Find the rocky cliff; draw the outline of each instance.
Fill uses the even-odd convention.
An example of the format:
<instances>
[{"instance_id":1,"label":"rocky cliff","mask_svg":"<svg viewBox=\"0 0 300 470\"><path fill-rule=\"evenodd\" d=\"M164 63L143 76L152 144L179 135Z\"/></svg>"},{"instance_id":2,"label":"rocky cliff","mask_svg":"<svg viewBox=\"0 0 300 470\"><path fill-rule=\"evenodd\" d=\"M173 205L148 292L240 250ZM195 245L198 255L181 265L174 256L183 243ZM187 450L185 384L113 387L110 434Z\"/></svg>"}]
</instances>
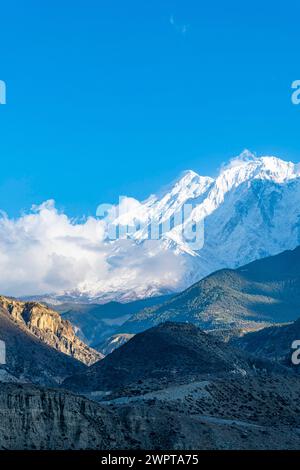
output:
<instances>
[{"instance_id":1,"label":"rocky cliff","mask_svg":"<svg viewBox=\"0 0 300 470\"><path fill-rule=\"evenodd\" d=\"M116 446L121 448L126 445L123 438L124 432L115 415L107 409L85 399L59 390L43 389L29 385L0 384L0 449L9 449L13 450L22 449L56 449L60 450L90 448L108 449Z\"/></svg>"},{"instance_id":2,"label":"rocky cliff","mask_svg":"<svg viewBox=\"0 0 300 470\"><path fill-rule=\"evenodd\" d=\"M13 299L1 296L0 299L0 309L2 313L6 314L21 328L30 332L44 343L52 347L58 351L68 355L82 362L88 366L103 358L103 355L89 347L78 338L70 322L62 319L59 313L42 304L35 302L23 302Z\"/></svg>"},{"instance_id":3,"label":"rocky cliff","mask_svg":"<svg viewBox=\"0 0 300 470\"><path fill-rule=\"evenodd\" d=\"M0 370L0 382L7 382L11 381L22 382L30 382L46 386L56 386L62 382L65 378L71 374L83 372L88 366L70 356L62 353L50 346L46 344L18 322L14 321L11 316L0 310L0 339L5 345L4 354L2 350Z\"/></svg>"}]
</instances>

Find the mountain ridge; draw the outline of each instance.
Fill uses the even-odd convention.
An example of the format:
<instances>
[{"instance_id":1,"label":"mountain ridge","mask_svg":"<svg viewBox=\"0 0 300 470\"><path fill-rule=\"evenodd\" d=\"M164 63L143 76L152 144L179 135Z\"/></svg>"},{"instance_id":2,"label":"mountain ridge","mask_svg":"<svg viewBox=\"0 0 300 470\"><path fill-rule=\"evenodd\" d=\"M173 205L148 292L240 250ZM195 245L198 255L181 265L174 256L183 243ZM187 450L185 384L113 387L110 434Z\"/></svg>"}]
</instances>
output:
<instances>
[{"instance_id":1,"label":"mountain ridge","mask_svg":"<svg viewBox=\"0 0 300 470\"><path fill-rule=\"evenodd\" d=\"M117 270L117 275L103 279L82 282L70 290L45 296L49 302L80 301L88 303L101 303L113 300L123 302L181 291L211 273L223 268L234 269L260 258L273 255L287 249L293 249L300 244L300 165L271 156L258 157L246 151L221 168L217 177L201 176L190 170L184 173L168 187L140 202L132 198L123 198L121 203L101 221L101 227L106 235L104 245L107 252L105 263L111 273ZM194 246L186 238L186 232L192 223L199 224L198 228L201 240L202 223L204 223L204 244ZM109 240L108 234L111 227L127 228L127 226L134 227L126 239ZM163 228L158 240L149 240L150 221ZM191 210L182 222L177 216L187 204L191 205ZM119 208L120 214L114 213Z\"/></svg>"},{"instance_id":2,"label":"mountain ridge","mask_svg":"<svg viewBox=\"0 0 300 470\"><path fill-rule=\"evenodd\" d=\"M72 376L63 382L62 387L79 393L101 392L124 389L136 384L140 390L142 386L150 382L160 388L170 383L189 383L200 379L236 375L245 376L253 374L257 370L277 369L284 373L284 369L265 361L253 358L213 336L206 333L193 324L166 322L138 334L100 361L94 364L81 374Z\"/></svg>"},{"instance_id":3,"label":"mountain ridge","mask_svg":"<svg viewBox=\"0 0 300 470\"><path fill-rule=\"evenodd\" d=\"M292 355L295 350L292 346L295 341L299 341L300 337L300 315L298 320L292 322L268 327L257 332L252 332L247 334L240 338L233 338L229 341L233 346L255 355L266 359L273 360L286 366L292 368L299 373L299 366L292 363Z\"/></svg>"},{"instance_id":4,"label":"mountain ridge","mask_svg":"<svg viewBox=\"0 0 300 470\"><path fill-rule=\"evenodd\" d=\"M300 246L292 250L288 250L274 256L263 258L236 269L237 270L223 269L209 275L164 303L141 311L132 316L117 333L136 333L166 321L183 321L192 323L206 330L233 329L247 330L263 328L272 324L295 320L299 317L300 307Z\"/></svg>"}]
</instances>

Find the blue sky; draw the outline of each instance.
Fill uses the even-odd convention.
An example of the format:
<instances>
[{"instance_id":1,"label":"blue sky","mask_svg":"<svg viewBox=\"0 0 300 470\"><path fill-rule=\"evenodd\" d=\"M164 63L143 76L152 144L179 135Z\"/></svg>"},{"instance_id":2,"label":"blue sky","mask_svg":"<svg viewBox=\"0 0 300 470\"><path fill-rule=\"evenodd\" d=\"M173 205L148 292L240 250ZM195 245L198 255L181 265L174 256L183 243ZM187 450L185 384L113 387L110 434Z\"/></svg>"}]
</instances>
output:
<instances>
[{"instance_id":1,"label":"blue sky","mask_svg":"<svg viewBox=\"0 0 300 470\"><path fill-rule=\"evenodd\" d=\"M120 194L142 198L176 177L182 170L191 168L203 174L213 175L222 163L246 148L261 154L275 154L294 161L300 161L300 108L291 104L291 82L300 78L299 44L300 40L299 16L300 8L296 1L282 2L261 1L243 2L230 0L213 2L194 0L177 1L85 0L39 2L41 1L12 1L1 4L0 55L0 79L7 83L7 105L0 107L0 207L12 215L52 197L70 215L94 214L99 202L116 202Z\"/></svg>"}]
</instances>

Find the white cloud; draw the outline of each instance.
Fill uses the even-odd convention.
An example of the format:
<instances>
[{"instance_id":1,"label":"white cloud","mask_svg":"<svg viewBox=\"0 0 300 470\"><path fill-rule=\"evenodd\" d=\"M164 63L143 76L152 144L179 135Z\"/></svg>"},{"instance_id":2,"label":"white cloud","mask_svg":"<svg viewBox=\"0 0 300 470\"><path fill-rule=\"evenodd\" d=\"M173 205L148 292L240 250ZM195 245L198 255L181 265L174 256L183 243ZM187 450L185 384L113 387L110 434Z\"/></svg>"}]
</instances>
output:
<instances>
[{"instance_id":1,"label":"white cloud","mask_svg":"<svg viewBox=\"0 0 300 470\"><path fill-rule=\"evenodd\" d=\"M0 217L0 294L18 296L52 293L60 293L77 289L84 292L94 294L116 290L125 292L131 289L138 290L150 286L174 287L180 281L182 268L177 256L167 251L162 251L160 243L155 241L147 241L139 245L129 240L121 240L114 242L105 242L105 221L91 217L87 218L84 222L78 223L56 209L54 201L50 200L39 206L34 206L30 212L15 219L8 218L3 212ZM130 209L138 209L139 205L133 200L128 200Z\"/></svg>"},{"instance_id":2,"label":"white cloud","mask_svg":"<svg viewBox=\"0 0 300 470\"><path fill-rule=\"evenodd\" d=\"M171 15L169 19L169 22L173 27L176 31L184 35L186 34L189 28L189 25L187 24L180 24L175 20L174 15Z\"/></svg>"}]
</instances>

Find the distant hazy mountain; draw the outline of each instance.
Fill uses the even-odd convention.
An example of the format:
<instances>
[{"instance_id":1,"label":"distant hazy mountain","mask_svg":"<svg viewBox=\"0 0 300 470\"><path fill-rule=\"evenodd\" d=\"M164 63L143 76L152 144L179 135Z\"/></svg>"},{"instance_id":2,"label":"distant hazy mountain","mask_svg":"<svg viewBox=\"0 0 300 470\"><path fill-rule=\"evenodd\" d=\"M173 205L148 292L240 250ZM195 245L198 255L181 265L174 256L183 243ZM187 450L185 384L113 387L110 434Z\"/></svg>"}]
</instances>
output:
<instances>
[{"instance_id":1,"label":"distant hazy mountain","mask_svg":"<svg viewBox=\"0 0 300 470\"><path fill-rule=\"evenodd\" d=\"M279 362L286 366L294 367L296 371L300 372L299 365L292 365L292 354L296 351L292 347L293 341L300 341L300 319L295 322L283 325L278 325L266 328L257 332L249 333L242 337L232 339L231 344L248 352L264 358L271 359Z\"/></svg>"},{"instance_id":2,"label":"distant hazy mountain","mask_svg":"<svg viewBox=\"0 0 300 470\"><path fill-rule=\"evenodd\" d=\"M110 272L106 279L83 282L72 290L58 295L49 295L43 298L48 302L82 302L101 303L113 300L123 302L182 290L207 275L221 268L236 268L257 259L278 253L287 249L292 249L300 244L300 166L271 156L257 157L246 151L222 167L217 177L200 176L193 171L187 171L176 181L156 194L141 202L129 198L125 212L116 216L111 214L103 224L107 232L109 225L121 228L128 226L132 229L128 240L104 241L105 259L105 269ZM204 221L204 245L202 249L189 243L186 236L186 227ZM148 241L150 220L160 227L160 240L153 242ZM191 204L192 210L183 222L176 218L186 204Z\"/></svg>"},{"instance_id":3,"label":"distant hazy mountain","mask_svg":"<svg viewBox=\"0 0 300 470\"><path fill-rule=\"evenodd\" d=\"M88 346L78 339L70 322L62 319L59 313L41 304L34 302L23 302L13 299L0 296L0 311L1 315L5 320L9 319L17 327L26 333L33 335L44 343L50 346L60 352L70 356L88 365L93 363L102 358L102 355ZM2 332L0 329L0 340Z\"/></svg>"},{"instance_id":4,"label":"distant hazy mountain","mask_svg":"<svg viewBox=\"0 0 300 470\"><path fill-rule=\"evenodd\" d=\"M105 304L62 303L61 305L56 305L55 309L60 312L64 320L70 321L73 326L78 337L87 344L93 347L99 346L116 332L124 322L130 318L134 314L142 309L167 300L171 296L163 296L161 297L155 297L122 304L118 302L109 302Z\"/></svg>"},{"instance_id":5,"label":"distant hazy mountain","mask_svg":"<svg viewBox=\"0 0 300 470\"><path fill-rule=\"evenodd\" d=\"M125 344L97 363L90 367L84 372L64 380L63 386L71 390L81 392L109 391L119 389L123 389L134 384L138 385L139 389L144 388L140 385L146 382L151 388L155 382L159 388L169 383L191 382L197 379L213 376L234 375L251 375L254 363L257 368L268 368L268 362L262 366L259 362L253 361L251 357L238 351L211 335L205 333L194 325L178 323L165 323L136 335Z\"/></svg>"},{"instance_id":6,"label":"distant hazy mountain","mask_svg":"<svg viewBox=\"0 0 300 470\"><path fill-rule=\"evenodd\" d=\"M278 255L261 259L239 268L235 270L225 269L218 271L201 280L180 294L157 306L145 309L132 316L120 329L118 333L135 333L167 321L190 322L206 330L223 329L251 330L261 328L273 323L280 323L294 320L299 317L300 309L300 246L294 250L284 252Z\"/></svg>"}]
</instances>

